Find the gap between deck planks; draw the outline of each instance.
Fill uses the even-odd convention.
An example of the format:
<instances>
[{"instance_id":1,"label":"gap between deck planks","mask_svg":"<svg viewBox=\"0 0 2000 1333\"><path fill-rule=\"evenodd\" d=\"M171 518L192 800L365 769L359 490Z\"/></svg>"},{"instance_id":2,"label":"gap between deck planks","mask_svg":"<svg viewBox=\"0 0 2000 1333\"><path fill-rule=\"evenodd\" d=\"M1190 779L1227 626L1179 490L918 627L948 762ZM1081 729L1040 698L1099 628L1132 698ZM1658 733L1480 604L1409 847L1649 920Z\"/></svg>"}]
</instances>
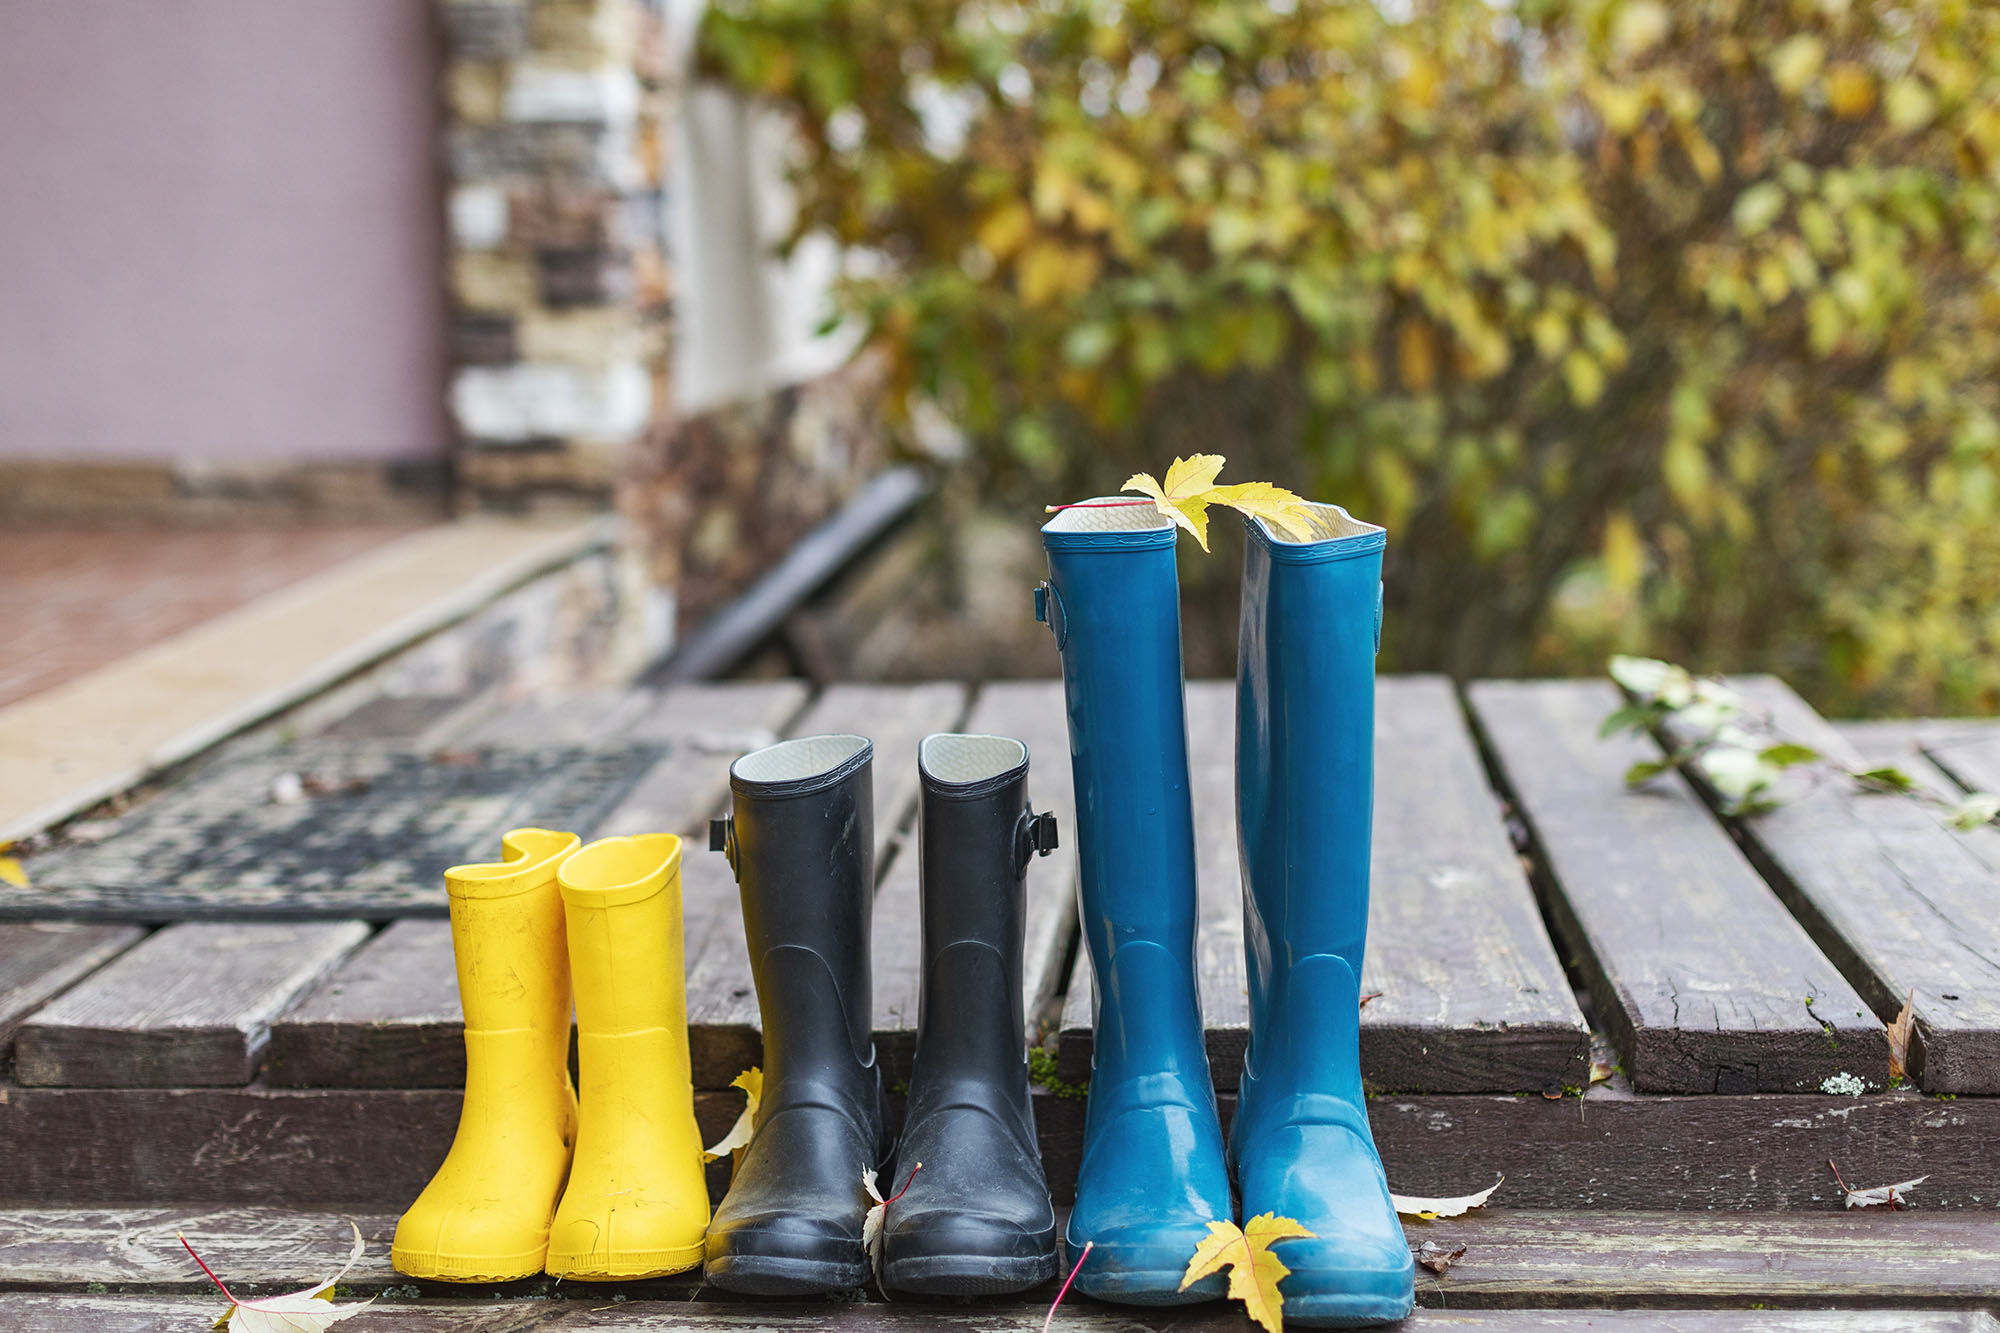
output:
<instances>
[{"instance_id":1,"label":"gap between deck planks","mask_svg":"<svg viewBox=\"0 0 2000 1333\"><path fill-rule=\"evenodd\" d=\"M1464 1258L1444 1277L1419 1272L1419 1301L1452 1309L1725 1304L1977 1307L2000 1299L2000 1228L1979 1218L1915 1214L1886 1225L1867 1215L1735 1214L1724 1227L1705 1215L1639 1211L1578 1218L1550 1211L1489 1209L1461 1219L1403 1222L1407 1245L1466 1246ZM412 1284L388 1264L396 1214L244 1208L144 1208L0 1210L0 1272L14 1289L211 1295L212 1289L175 1238L182 1231L240 1295L289 1290L330 1268L346 1250L350 1219L360 1230L367 1250L341 1284L343 1297L418 1286L431 1298L455 1293L449 1284ZM636 1283L590 1285L588 1293L685 1298L698 1286L692 1274ZM510 1297L560 1299L572 1286L543 1278L503 1285ZM1016 1303L1040 1310L1052 1293L1050 1284Z\"/></svg>"},{"instance_id":2,"label":"gap between deck planks","mask_svg":"<svg viewBox=\"0 0 2000 1333\"><path fill-rule=\"evenodd\" d=\"M1361 993L1376 996L1362 1009L1362 1069L1371 1086L1398 1091L1519 1091L1581 1086L1587 1075L1590 1035L1542 923L1448 679L1410 675L1378 679L1369 939ZM1200 915L1197 960L1211 1071L1219 1088L1236 1087L1249 1031L1234 787L1235 689L1233 681L1190 682L1186 689ZM1080 950L1063 1017L1059 1072L1079 1083L1088 1077L1092 1018L1090 959Z\"/></svg>"},{"instance_id":3,"label":"gap between deck planks","mask_svg":"<svg viewBox=\"0 0 2000 1333\"><path fill-rule=\"evenodd\" d=\"M1611 1036L1637 1089L1647 1092L1808 1092L1842 1071L1861 1076L1878 1088L1887 1084L1887 1041L1880 1022L1774 895L1677 773L1667 773L1643 789L1626 790L1622 776L1633 763L1662 757L1651 739L1598 736L1599 723L1623 701L1609 681L1476 681L1467 694L1497 771L1536 847L1549 914L1588 984L1600 1022Z\"/></svg>"},{"instance_id":4,"label":"gap between deck planks","mask_svg":"<svg viewBox=\"0 0 2000 1333\"><path fill-rule=\"evenodd\" d=\"M1994 908L2000 881L2000 845L1984 832L1968 838L1946 829L1933 811L1907 799L1860 793L1843 780L1808 783L1789 773L1779 790L1785 803L1763 815L1731 821L1749 855L1814 939L1883 1021L1893 1018L1912 994L1916 1011L1909 1070L1928 1092L2000 1095L2000 912ZM1779 680L1762 676L1734 678L1729 683L1785 736L1838 761L1858 766L1862 757L1844 737ZM1957 761L1963 766L1980 748L1968 745Z\"/></svg>"}]
</instances>

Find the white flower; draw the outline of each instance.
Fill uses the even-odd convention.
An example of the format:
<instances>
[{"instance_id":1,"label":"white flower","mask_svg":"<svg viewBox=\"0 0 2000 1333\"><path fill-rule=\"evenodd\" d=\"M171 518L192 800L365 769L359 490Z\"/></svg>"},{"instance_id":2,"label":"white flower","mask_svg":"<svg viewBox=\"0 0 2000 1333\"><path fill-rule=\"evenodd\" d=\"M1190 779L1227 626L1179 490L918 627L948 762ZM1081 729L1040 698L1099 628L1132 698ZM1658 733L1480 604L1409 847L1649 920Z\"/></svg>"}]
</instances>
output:
<instances>
[{"instance_id":1,"label":"white flower","mask_svg":"<svg viewBox=\"0 0 2000 1333\"><path fill-rule=\"evenodd\" d=\"M1860 1098L1867 1090L1867 1084L1861 1077L1843 1071L1827 1077L1821 1085L1821 1091L1829 1095L1841 1095Z\"/></svg>"}]
</instances>

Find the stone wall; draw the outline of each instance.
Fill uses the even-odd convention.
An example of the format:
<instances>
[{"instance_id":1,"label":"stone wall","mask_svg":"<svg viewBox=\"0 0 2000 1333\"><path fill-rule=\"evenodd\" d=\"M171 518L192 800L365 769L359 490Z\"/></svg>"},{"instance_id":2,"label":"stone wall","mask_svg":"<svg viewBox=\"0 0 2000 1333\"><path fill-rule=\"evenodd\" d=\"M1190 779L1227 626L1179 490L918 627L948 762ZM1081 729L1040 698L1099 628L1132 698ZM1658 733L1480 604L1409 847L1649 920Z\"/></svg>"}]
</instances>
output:
<instances>
[{"instance_id":1,"label":"stone wall","mask_svg":"<svg viewBox=\"0 0 2000 1333\"><path fill-rule=\"evenodd\" d=\"M443 35L451 355L450 409L460 435L460 504L467 508L508 509L605 504L611 495L624 449L664 416L670 293L662 221L663 153L674 94L659 10L651 0L438 0Z\"/></svg>"}]
</instances>

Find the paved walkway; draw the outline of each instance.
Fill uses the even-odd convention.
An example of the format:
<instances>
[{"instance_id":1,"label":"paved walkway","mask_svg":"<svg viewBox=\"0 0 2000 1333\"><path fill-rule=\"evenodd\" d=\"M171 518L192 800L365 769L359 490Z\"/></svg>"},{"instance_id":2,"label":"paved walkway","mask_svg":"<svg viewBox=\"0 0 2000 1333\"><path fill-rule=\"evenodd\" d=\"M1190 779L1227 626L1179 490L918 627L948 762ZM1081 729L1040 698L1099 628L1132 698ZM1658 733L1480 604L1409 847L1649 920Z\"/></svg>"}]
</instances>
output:
<instances>
[{"instance_id":1,"label":"paved walkway","mask_svg":"<svg viewBox=\"0 0 2000 1333\"><path fill-rule=\"evenodd\" d=\"M0 531L0 707L70 680L409 532L412 527L373 525L212 530L53 528Z\"/></svg>"}]
</instances>

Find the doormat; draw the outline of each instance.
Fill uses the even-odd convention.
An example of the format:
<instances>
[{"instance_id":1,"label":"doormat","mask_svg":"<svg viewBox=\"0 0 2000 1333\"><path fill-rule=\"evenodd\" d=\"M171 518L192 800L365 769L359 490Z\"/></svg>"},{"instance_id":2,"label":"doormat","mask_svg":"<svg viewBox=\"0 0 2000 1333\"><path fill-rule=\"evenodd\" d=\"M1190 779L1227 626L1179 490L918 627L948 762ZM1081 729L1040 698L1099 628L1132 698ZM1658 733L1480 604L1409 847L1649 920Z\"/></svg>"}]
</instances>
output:
<instances>
[{"instance_id":1,"label":"doormat","mask_svg":"<svg viewBox=\"0 0 2000 1333\"><path fill-rule=\"evenodd\" d=\"M669 748L662 744L509 748L416 752L405 747L314 739L200 768L120 818L72 827L55 846L22 858L27 887L0 884L0 920L55 916L94 920L385 918L448 915L442 872L453 864L500 859L502 833L523 824L574 831L587 838Z\"/></svg>"}]
</instances>

